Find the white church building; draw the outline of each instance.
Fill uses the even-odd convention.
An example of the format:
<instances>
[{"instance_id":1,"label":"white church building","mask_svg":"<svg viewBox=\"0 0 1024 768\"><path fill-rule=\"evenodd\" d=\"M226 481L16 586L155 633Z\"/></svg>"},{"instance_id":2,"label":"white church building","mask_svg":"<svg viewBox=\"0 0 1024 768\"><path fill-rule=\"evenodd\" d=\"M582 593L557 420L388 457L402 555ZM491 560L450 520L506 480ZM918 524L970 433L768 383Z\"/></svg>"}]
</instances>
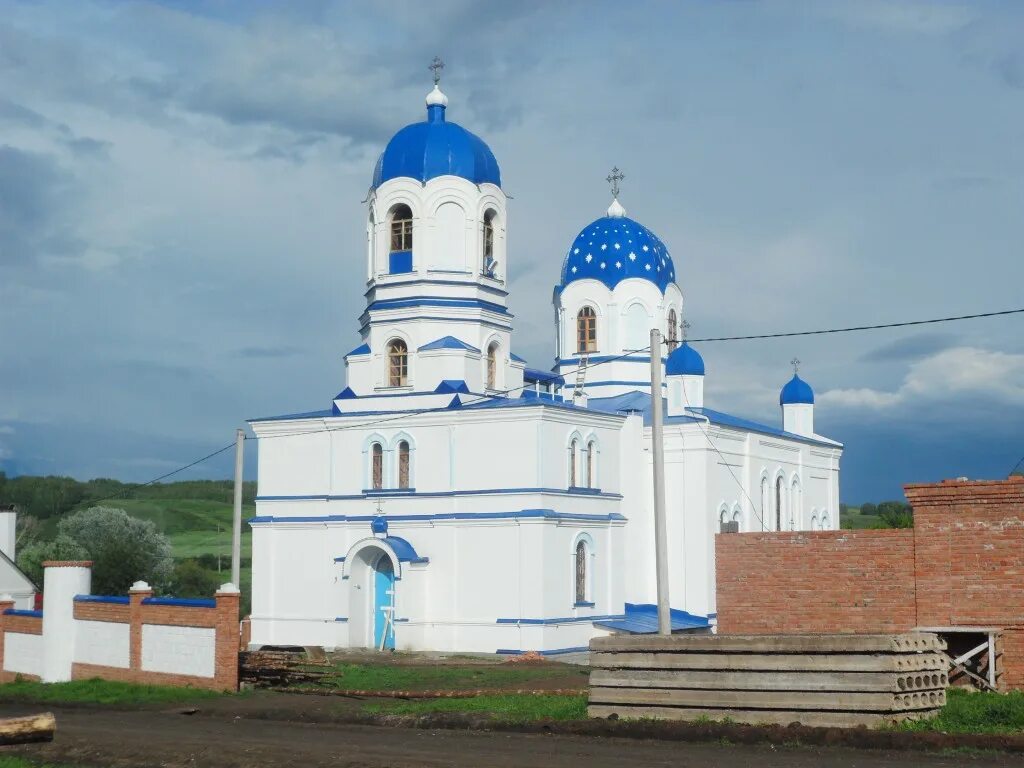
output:
<instances>
[{"instance_id":1,"label":"white church building","mask_svg":"<svg viewBox=\"0 0 1024 768\"><path fill-rule=\"evenodd\" d=\"M509 276L516 260L507 245L509 222L498 162L484 141L446 118L448 101L435 82L424 119L396 132L377 161L366 213L366 308L358 319L362 343L346 356L347 384L326 410L251 420L258 443L258 494L253 527L251 644L510 653L535 650L549 655L579 651L596 635L656 630L651 434L651 406L664 409L669 581L674 631L710 631L715 617L714 536L721 531L838 529L840 443L814 433L814 392L797 374L781 389L781 423L760 424L706 406L704 360L683 338L683 297L669 249L648 228L629 218L617 199L617 171L611 178L616 197L605 215L584 226L569 247L554 294L557 361L551 370L536 370L515 354L514 319L507 306ZM663 333L664 389L651 401L649 331L655 326Z\"/></svg>"}]
</instances>

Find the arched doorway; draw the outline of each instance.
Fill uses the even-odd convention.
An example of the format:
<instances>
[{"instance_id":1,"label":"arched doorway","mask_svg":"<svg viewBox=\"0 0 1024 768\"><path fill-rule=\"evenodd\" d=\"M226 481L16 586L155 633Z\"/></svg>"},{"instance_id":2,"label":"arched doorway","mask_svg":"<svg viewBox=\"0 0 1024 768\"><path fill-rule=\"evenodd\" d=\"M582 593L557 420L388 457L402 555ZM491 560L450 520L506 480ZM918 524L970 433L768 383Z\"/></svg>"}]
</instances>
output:
<instances>
[{"instance_id":1,"label":"arched doorway","mask_svg":"<svg viewBox=\"0 0 1024 768\"><path fill-rule=\"evenodd\" d=\"M374 644L374 648L381 649L395 649L394 616L395 576L394 569L390 556L386 553L382 553L373 564L373 607L372 620Z\"/></svg>"}]
</instances>

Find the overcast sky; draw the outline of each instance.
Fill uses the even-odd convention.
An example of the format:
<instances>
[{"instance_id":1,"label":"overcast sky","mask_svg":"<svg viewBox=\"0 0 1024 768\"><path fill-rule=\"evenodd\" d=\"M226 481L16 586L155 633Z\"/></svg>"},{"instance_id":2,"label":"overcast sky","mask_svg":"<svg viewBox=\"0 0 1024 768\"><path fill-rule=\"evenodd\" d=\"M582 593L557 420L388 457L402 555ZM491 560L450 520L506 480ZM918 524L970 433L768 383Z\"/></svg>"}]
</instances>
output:
<instances>
[{"instance_id":1,"label":"overcast sky","mask_svg":"<svg viewBox=\"0 0 1024 768\"><path fill-rule=\"evenodd\" d=\"M510 301L516 317L515 349L536 367L548 367L554 354L550 295L568 244L610 203L605 177L613 164L625 170L621 199L629 214L661 236L673 255L694 336L719 336L896 321L1024 307L1024 3L857 0L649 2L309 2L111 3L77 0L64 3L0 2L0 463L10 473L54 473L145 481L227 443L244 418L324 408L344 385L342 355L358 344L356 318L362 309L365 197L376 157L395 130L423 117L431 57L442 55L449 117L486 139L498 159L509 201ZM776 425L779 393L794 354L817 392L817 431L846 443L840 493L848 503L900 497L902 483L954 476L1003 477L1024 453L1024 316L903 330L767 341L704 344L707 405ZM227 454L180 477L227 476Z\"/></svg>"}]
</instances>

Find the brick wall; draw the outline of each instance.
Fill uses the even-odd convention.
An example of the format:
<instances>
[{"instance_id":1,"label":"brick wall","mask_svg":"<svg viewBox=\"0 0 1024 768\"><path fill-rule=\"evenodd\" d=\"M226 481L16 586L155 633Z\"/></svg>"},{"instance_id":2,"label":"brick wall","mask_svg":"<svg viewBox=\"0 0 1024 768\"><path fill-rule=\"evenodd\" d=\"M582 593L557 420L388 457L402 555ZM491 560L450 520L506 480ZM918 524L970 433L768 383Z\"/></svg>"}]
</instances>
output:
<instances>
[{"instance_id":1,"label":"brick wall","mask_svg":"<svg viewBox=\"0 0 1024 768\"><path fill-rule=\"evenodd\" d=\"M915 529L789 533L718 534L716 540L717 609L719 632L732 634L842 632L861 633L902 631L918 627L990 627L1002 629L998 642L1000 688L1024 688L1024 478L1017 477L1002 481L946 481L941 483L908 485L904 490L914 510Z\"/></svg>"},{"instance_id":2,"label":"brick wall","mask_svg":"<svg viewBox=\"0 0 1024 768\"><path fill-rule=\"evenodd\" d=\"M900 632L915 625L915 601L913 583L913 532L909 530L864 531L721 534L716 537L716 562L718 629L722 634L785 634L851 632Z\"/></svg>"}]
</instances>

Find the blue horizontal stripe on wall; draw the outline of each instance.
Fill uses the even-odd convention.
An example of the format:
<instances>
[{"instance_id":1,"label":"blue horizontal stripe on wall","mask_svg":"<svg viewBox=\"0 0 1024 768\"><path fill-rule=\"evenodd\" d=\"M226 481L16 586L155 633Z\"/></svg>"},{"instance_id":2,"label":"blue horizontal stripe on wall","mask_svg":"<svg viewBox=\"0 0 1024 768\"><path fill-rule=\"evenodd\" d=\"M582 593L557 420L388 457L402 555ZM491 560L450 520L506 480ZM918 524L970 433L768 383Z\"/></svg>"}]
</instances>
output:
<instances>
[{"instance_id":1,"label":"blue horizontal stripe on wall","mask_svg":"<svg viewBox=\"0 0 1024 768\"><path fill-rule=\"evenodd\" d=\"M522 510L517 512L447 513L420 515L387 515L388 522L413 521L454 520L536 519L588 522L610 522L627 520L623 515L616 513L601 515L594 514L560 513L549 510ZM256 516L248 520L250 525L254 525L279 522L370 522L377 516L373 515L323 515L321 516Z\"/></svg>"},{"instance_id":2,"label":"blue horizontal stripe on wall","mask_svg":"<svg viewBox=\"0 0 1024 768\"><path fill-rule=\"evenodd\" d=\"M4 615L21 616L39 618L43 618L43 612L38 610L24 610L11 608L4 611Z\"/></svg>"},{"instance_id":3,"label":"blue horizontal stripe on wall","mask_svg":"<svg viewBox=\"0 0 1024 768\"><path fill-rule=\"evenodd\" d=\"M640 355L631 355L624 357L621 355L590 355L588 358L588 365L613 361L627 363L650 363L650 356ZM580 358L567 358L565 359L558 359L557 365L562 366L578 366L580 362ZM662 357L662 363L666 362L668 358Z\"/></svg>"},{"instance_id":4,"label":"blue horizontal stripe on wall","mask_svg":"<svg viewBox=\"0 0 1024 768\"><path fill-rule=\"evenodd\" d=\"M365 312L414 307L453 307L476 308L505 315L510 313L505 307L499 304L478 299L455 299L444 297L421 296L412 298L400 299L387 299L375 301L368 305Z\"/></svg>"},{"instance_id":5,"label":"blue horizontal stripe on wall","mask_svg":"<svg viewBox=\"0 0 1024 768\"><path fill-rule=\"evenodd\" d=\"M389 281L385 283L380 283L364 292L364 297L368 297L375 291L380 291L399 286L404 288L408 286L429 285L457 286L466 287L504 297L508 295L508 291L469 280L465 281L449 280L417 279L411 280Z\"/></svg>"},{"instance_id":6,"label":"blue horizontal stripe on wall","mask_svg":"<svg viewBox=\"0 0 1024 768\"><path fill-rule=\"evenodd\" d=\"M149 597L142 600L143 605L157 605L187 607L191 607L212 608L216 607L216 601L212 599L186 598L160 597Z\"/></svg>"},{"instance_id":7,"label":"blue horizontal stripe on wall","mask_svg":"<svg viewBox=\"0 0 1024 768\"><path fill-rule=\"evenodd\" d=\"M639 380L635 381L617 380L609 380L605 381L601 381L585 382L584 389L593 387L604 386L636 386L650 388L651 384L650 380ZM663 385L663 389L667 388L667 385Z\"/></svg>"},{"instance_id":8,"label":"blue horizontal stripe on wall","mask_svg":"<svg viewBox=\"0 0 1024 768\"><path fill-rule=\"evenodd\" d=\"M581 653L590 651L589 646L581 646L577 647L571 647L556 649L545 650L539 651L540 655L545 656L551 656L574 653ZM521 655L527 652L519 649L497 649L495 652L496 655Z\"/></svg>"},{"instance_id":9,"label":"blue horizontal stripe on wall","mask_svg":"<svg viewBox=\"0 0 1024 768\"><path fill-rule=\"evenodd\" d=\"M585 488L571 489L543 488L500 488L498 489L485 489L456 491L416 492L410 494L402 489L386 489L372 492L374 497L393 495L399 497L411 495L424 498L479 495L483 496L505 494L533 494L538 493L565 496L590 496L608 499L620 500L624 497L620 494ZM322 501L345 500L356 500L368 498L368 493L349 495L277 495L257 496L255 501L289 501L312 500Z\"/></svg>"},{"instance_id":10,"label":"blue horizontal stripe on wall","mask_svg":"<svg viewBox=\"0 0 1024 768\"><path fill-rule=\"evenodd\" d=\"M580 617L565 617L545 619L533 618L525 618L521 619L509 618L500 618L496 620L496 624L537 625L566 624L573 623L585 623L595 621L602 621L626 618L624 614L618 615L599 615Z\"/></svg>"},{"instance_id":11,"label":"blue horizontal stripe on wall","mask_svg":"<svg viewBox=\"0 0 1024 768\"><path fill-rule=\"evenodd\" d=\"M76 595L73 601L82 602L102 603L123 604L129 604L131 599L127 596L88 595Z\"/></svg>"},{"instance_id":12,"label":"blue horizontal stripe on wall","mask_svg":"<svg viewBox=\"0 0 1024 768\"><path fill-rule=\"evenodd\" d=\"M426 315L415 315L401 318L403 321L424 320L442 322L463 323L467 322L467 318L461 317ZM501 323L485 319L473 319L473 323L479 326L502 330L512 330L512 323ZM361 320L360 332L364 331L371 325L392 324L395 320L389 318L385 319L375 319ZM510 313L506 313L509 318L514 316Z\"/></svg>"}]
</instances>

